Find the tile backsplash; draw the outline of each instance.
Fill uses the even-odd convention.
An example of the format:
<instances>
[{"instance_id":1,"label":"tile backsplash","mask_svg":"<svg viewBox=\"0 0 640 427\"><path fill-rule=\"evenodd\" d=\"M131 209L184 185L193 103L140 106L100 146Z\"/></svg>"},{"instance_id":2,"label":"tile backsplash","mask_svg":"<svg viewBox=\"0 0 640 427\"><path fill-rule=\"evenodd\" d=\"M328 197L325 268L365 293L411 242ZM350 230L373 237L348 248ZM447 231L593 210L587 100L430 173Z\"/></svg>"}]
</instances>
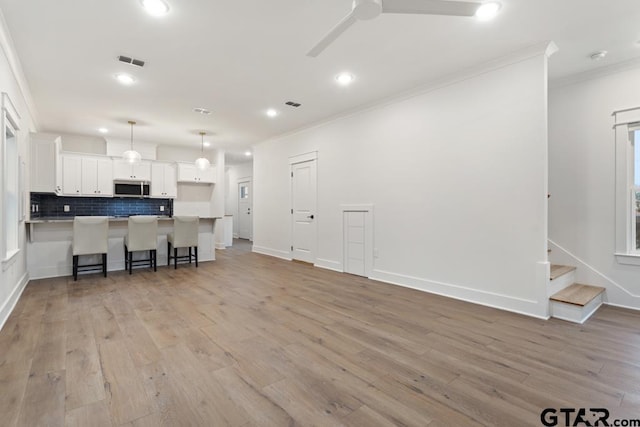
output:
<instances>
[{"instance_id":1,"label":"tile backsplash","mask_svg":"<svg viewBox=\"0 0 640 427\"><path fill-rule=\"evenodd\" d=\"M31 219L47 217L101 216L157 215L173 216L173 199L129 198L78 197L62 197L51 194L31 193L30 197L31 211ZM64 208L66 204L69 208L67 213ZM165 211L160 211L163 206Z\"/></svg>"}]
</instances>

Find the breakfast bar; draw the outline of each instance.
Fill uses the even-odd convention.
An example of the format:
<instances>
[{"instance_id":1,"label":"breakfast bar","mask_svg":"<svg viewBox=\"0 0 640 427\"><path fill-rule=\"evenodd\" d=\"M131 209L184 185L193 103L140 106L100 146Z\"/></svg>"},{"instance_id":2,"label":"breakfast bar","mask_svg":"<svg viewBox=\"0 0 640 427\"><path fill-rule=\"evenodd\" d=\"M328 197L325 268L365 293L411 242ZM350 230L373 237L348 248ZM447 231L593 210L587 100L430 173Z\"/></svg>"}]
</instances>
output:
<instances>
[{"instance_id":1,"label":"breakfast bar","mask_svg":"<svg viewBox=\"0 0 640 427\"><path fill-rule=\"evenodd\" d=\"M73 217L44 217L25 221L27 225L27 264L31 279L72 275L72 257L71 246L73 235ZM124 270L125 266L123 248L123 239L127 232L128 217L109 217L109 239L107 265L107 271ZM215 228L217 217L200 217L198 237L199 257L200 262L215 260ZM158 265L162 266L167 264L167 236L173 229L173 218L169 216L158 216ZM144 254L135 254L140 257Z\"/></svg>"}]
</instances>

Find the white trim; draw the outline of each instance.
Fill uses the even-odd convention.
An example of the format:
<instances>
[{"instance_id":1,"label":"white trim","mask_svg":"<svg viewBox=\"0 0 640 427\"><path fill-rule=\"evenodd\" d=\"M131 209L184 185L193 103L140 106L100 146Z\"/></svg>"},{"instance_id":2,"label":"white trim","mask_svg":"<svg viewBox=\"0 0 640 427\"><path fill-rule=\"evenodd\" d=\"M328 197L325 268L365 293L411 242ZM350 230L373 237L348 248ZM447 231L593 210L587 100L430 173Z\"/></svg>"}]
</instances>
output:
<instances>
[{"instance_id":1,"label":"white trim","mask_svg":"<svg viewBox=\"0 0 640 427\"><path fill-rule=\"evenodd\" d=\"M630 265L640 266L640 255L636 254L616 253L615 254L616 260L619 264Z\"/></svg>"},{"instance_id":2,"label":"white trim","mask_svg":"<svg viewBox=\"0 0 640 427\"><path fill-rule=\"evenodd\" d=\"M0 9L0 47L4 53L12 73L16 81L21 94L29 111L32 123L37 130L38 124L37 111L34 104L28 84L26 79L11 36L8 29L8 26L4 18L2 11Z\"/></svg>"},{"instance_id":3,"label":"white trim","mask_svg":"<svg viewBox=\"0 0 640 427\"><path fill-rule=\"evenodd\" d=\"M317 160L317 151L313 151L311 152L302 154L294 156L289 157L288 162L289 160L289 165L306 162L308 161Z\"/></svg>"},{"instance_id":4,"label":"white trim","mask_svg":"<svg viewBox=\"0 0 640 427\"><path fill-rule=\"evenodd\" d=\"M20 252L20 248L13 250L7 257L2 260L2 271L6 270L16 261L17 257L17 256Z\"/></svg>"},{"instance_id":5,"label":"white trim","mask_svg":"<svg viewBox=\"0 0 640 427\"><path fill-rule=\"evenodd\" d=\"M558 301L550 301L551 317L556 318L574 323L582 324L594 314L603 303L602 298L602 293L584 306L579 306Z\"/></svg>"},{"instance_id":6,"label":"white trim","mask_svg":"<svg viewBox=\"0 0 640 427\"><path fill-rule=\"evenodd\" d=\"M285 260L290 261L292 260L290 251L283 251L275 249L264 247L253 245L252 248L252 252L261 254L271 256Z\"/></svg>"},{"instance_id":7,"label":"white trim","mask_svg":"<svg viewBox=\"0 0 640 427\"><path fill-rule=\"evenodd\" d=\"M29 281L29 277L25 271L17 285L11 293L0 309L0 332L4 326L10 315L13 311L25 288Z\"/></svg>"},{"instance_id":8,"label":"white trim","mask_svg":"<svg viewBox=\"0 0 640 427\"><path fill-rule=\"evenodd\" d=\"M373 274L370 279L418 290L472 303L521 314L542 319L548 319L547 310L548 303L540 304L538 301L514 297L507 295L473 289L468 287L399 274L375 269Z\"/></svg>"},{"instance_id":9,"label":"white trim","mask_svg":"<svg viewBox=\"0 0 640 427\"><path fill-rule=\"evenodd\" d=\"M314 264L315 267L321 268L338 272L343 273L344 271L343 265L339 261L335 261L326 259L317 258L315 263Z\"/></svg>"}]
</instances>

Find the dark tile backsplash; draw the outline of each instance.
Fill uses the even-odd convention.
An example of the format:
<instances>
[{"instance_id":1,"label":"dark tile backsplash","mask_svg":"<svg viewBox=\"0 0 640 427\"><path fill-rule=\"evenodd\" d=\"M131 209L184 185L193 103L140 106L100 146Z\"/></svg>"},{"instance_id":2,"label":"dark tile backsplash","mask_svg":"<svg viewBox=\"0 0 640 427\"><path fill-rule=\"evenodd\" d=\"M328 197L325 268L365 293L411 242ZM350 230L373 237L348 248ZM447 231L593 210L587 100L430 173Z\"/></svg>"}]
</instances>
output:
<instances>
[{"instance_id":1,"label":"dark tile backsplash","mask_svg":"<svg viewBox=\"0 0 640 427\"><path fill-rule=\"evenodd\" d=\"M173 216L173 199L110 198L92 197L62 197L50 194L31 193L31 206L38 206L38 212L31 211L31 219L46 217L102 216L156 215ZM69 205L69 212L64 212L64 205ZM160 211L160 206L164 206L164 212Z\"/></svg>"}]
</instances>

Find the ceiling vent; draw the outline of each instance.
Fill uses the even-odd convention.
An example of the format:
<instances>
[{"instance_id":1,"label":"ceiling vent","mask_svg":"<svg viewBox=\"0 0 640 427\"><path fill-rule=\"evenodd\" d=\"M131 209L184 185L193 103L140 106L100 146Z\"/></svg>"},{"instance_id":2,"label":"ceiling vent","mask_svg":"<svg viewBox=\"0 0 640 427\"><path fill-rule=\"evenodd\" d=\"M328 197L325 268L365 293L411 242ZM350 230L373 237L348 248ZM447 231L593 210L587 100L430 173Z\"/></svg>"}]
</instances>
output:
<instances>
[{"instance_id":1,"label":"ceiling vent","mask_svg":"<svg viewBox=\"0 0 640 427\"><path fill-rule=\"evenodd\" d=\"M297 108L298 107L302 106L300 105L302 104L291 101L289 101L284 104L286 105Z\"/></svg>"},{"instance_id":2,"label":"ceiling vent","mask_svg":"<svg viewBox=\"0 0 640 427\"><path fill-rule=\"evenodd\" d=\"M132 58L125 56L121 55L116 58L121 62L126 63L132 65L140 67L144 67L145 62L141 60Z\"/></svg>"}]
</instances>

